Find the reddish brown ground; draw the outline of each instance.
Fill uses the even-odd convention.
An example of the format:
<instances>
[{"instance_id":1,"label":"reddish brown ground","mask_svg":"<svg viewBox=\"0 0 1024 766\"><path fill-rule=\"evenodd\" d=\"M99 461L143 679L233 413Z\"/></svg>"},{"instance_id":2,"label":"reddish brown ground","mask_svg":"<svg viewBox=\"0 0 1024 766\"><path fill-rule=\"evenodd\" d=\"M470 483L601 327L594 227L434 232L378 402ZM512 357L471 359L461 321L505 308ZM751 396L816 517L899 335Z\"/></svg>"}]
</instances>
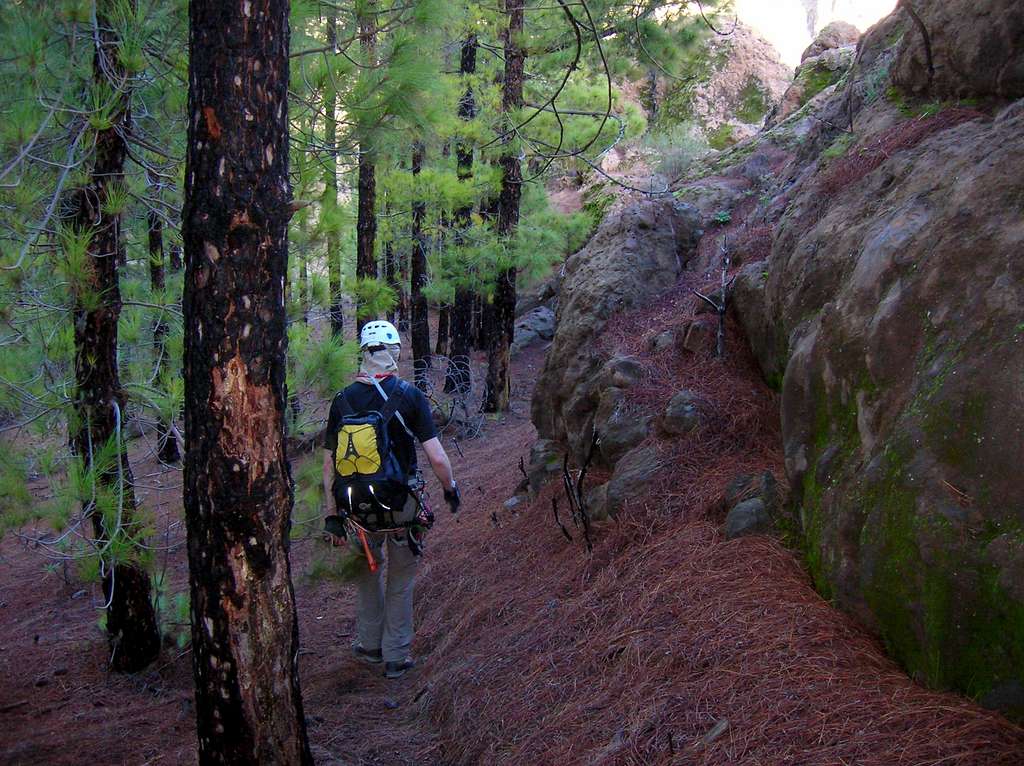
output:
<instances>
[{"instance_id":1,"label":"reddish brown ground","mask_svg":"<svg viewBox=\"0 0 1024 766\"><path fill-rule=\"evenodd\" d=\"M528 385L517 387L514 413L487 424L484 438L451 451L466 500L463 513L454 519L441 507L422 569L417 609L419 668L400 682L388 682L349 656L353 595L349 587L305 576L312 561L326 550L314 536L294 541L293 556L302 645L302 683L314 752L319 764L835 764L981 765L1024 763L1024 731L958 697L925 690L903 675L868 634L817 596L795 556L771 536L724 541L714 500L734 471L778 467L778 451L764 446L777 429L773 396L758 383L747 355L733 344L729 363L653 356L644 350L643 335L687 319L693 307L678 294L608 328L609 344L643 355L656 376L632 397L637 410L655 410L676 387L689 386L707 398L711 417L692 442L657 443L667 463L658 481L617 520L596 529L594 552L562 538L551 517L552 484L535 501L510 511L501 507L520 480L517 464L535 436L528 418ZM106 674L104 640L96 625L93 589L42 571L42 559L10 536L0 547L0 764L194 763L189 654L169 648L156 668L131 679ZM159 530L181 517L174 498L181 474L170 472L159 478L170 488L142 491L148 503L164 502ZM183 589L186 575L180 523L168 534L171 592ZM542 359L536 350L515 365L519 381L533 381ZM724 732L702 745L717 723ZM746 434L738 447L724 437Z\"/></svg>"}]
</instances>

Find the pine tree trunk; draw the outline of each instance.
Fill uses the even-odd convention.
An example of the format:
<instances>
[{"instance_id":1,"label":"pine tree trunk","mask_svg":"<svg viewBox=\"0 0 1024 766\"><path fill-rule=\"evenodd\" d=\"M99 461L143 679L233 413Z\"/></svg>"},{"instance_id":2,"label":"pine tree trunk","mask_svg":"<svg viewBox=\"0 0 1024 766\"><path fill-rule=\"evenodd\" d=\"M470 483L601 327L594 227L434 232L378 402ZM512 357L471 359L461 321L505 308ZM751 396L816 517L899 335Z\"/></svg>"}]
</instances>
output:
<instances>
[{"instance_id":1,"label":"pine tree trunk","mask_svg":"<svg viewBox=\"0 0 1024 766\"><path fill-rule=\"evenodd\" d=\"M163 291L165 287L165 276L163 258L163 229L162 220L156 212L151 211L148 215L148 242L151 289L155 292ZM156 427L158 459L165 464L177 463L180 459L178 444L170 423L163 421L159 416ZM155 377L159 379L164 373L167 360L167 353L165 340L168 328L164 315L159 313L153 326L153 335L156 358Z\"/></svg>"},{"instance_id":2,"label":"pine tree trunk","mask_svg":"<svg viewBox=\"0 0 1024 766\"><path fill-rule=\"evenodd\" d=\"M506 134L503 139L505 149L500 159L502 171L502 184L498 209L498 236L508 240L514 235L519 219L522 179L520 162L511 128L516 115L523 104L523 83L526 51L520 45L524 21L523 5L516 0L505 0L508 27L505 37L505 67L502 106ZM508 409L510 401L510 347L514 332L516 293L516 271L514 267L502 272L497 279L492 307L493 324L489 339L488 366L482 408L484 412L500 412Z\"/></svg>"},{"instance_id":3,"label":"pine tree trunk","mask_svg":"<svg viewBox=\"0 0 1024 766\"><path fill-rule=\"evenodd\" d=\"M325 88L324 100L325 118L325 144L327 153L325 158L323 207L332 217L336 215L338 195L337 162L336 146L337 142L337 87L332 76L328 76ZM340 339L343 333L342 274L341 252L337 233L332 231L328 234L326 248L328 275L330 326L332 334ZM327 6L326 41L333 51L337 44L337 32L336 9Z\"/></svg>"},{"instance_id":4,"label":"pine tree trunk","mask_svg":"<svg viewBox=\"0 0 1024 766\"><path fill-rule=\"evenodd\" d=\"M182 253L181 246L177 244L172 244L169 249L169 263L171 271L174 273L180 272L183 266L182 259Z\"/></svg>"},{"instance_id":5,"label":"pine tree trunk","mask_svg":"<svg viewBox=\"0 0 1024 766\"><path fill-rule=\"evenodd\" d=\"M197 728L200 764L311 764L298 676L298 630L288 556L292 486L284 439L286 352L285 284L287 272L290 189L288 177L288 1L190 0L189 118L183 232L186 262L184 301L185 347L186 447L184 501L188 537Z\"/></svg>"},{"instance_id":6,"label":"pine tree trunk","mask_svg":"<svg viewBox=\"0 0 1024 766\"><path fill-rule=\"evenodd\" d=\"M422 291L427 282L427 262L423 231L423 223L426 212L426 203L422 200L415 200L412 205L412 252L410 272L411 341L416 384L425 391L427 386L425 376L431 365L430 354L430 334L428 320L428 302ZM414 179L420 175L424 158L424 145L418 142L413 145L412 158L412 172Z\"/></svg>"},{"instance_id":7,"label":"pine tree trunk","mask_svg":"<svg viewBox=\"0 0 1024 766\"><path fill-rule=\"evenodd\" d=\"M466 289L457 289L449 314L449 341L450 349L449 364L446 371L444 392L464 395L468 393L471 381L470 366L471 317L473 294Z\"/></svg>"},{"instance_id":8,"label":"pine tree trunk","mask_svg":"<svg viewBox=\"0 0 1024 766\"><path fill-rule=\"evenodd\" d=\"M485 339L485 323L484 312L485 300L481 295L475 294L473 298L471 323L472 345L474 349L481 350L487 350Z\"/></svg>"},{"instance_id":9,"label":"pine tree trunk","mask_svg":"<svg viewBox=\"0 0 1024 766\"><path fill-rule=\"evenodd\" d=\"M396 273L395 277L398 290L397 319L399 330L405 332L410 331L410 296L408 290L409 285L411 250L407 253L404 249L396 258Z\"/></svg>"},{"instance_id":10,"label":"pine tree trunk","mask_svg":"<svg viewBox=\"0 0 1024 766\"><path fill-rule=\"evenodd\" d=\"M650 131L650 127L655 125L657 121L659 109L658 94L658 75L656 69L649 67L647 73L647 79L648 123L648 132Z\"/></svg>"},{"instance_id":11,"label":"pine tree trunk","mask_svg":"<svg viewBox=\"0 0 1024 766\"><path fill-rule=\"evenodd\" d=\"M301 316L303 324L308 324L311 310L312 300L312 289L310 281L307 257L304 255L300 257L299 280L299 292Z\"/></svg>"},{"instance_id":12,"label":"pine tree trunk","mask_svg":"<svg viewBox=\"0 0 1024 766\"><path fill-rule=\"evenodd\" d=\"M386 313L386 317L389 322L395 323L397 311L401 294L401 288L397 280L397 258L395 251L393 237L389 237L384 243L383 262L384 281L395 293L395 303ZM385 194L385 200L383 207L385 218L390 215L390 207Z\"/></svg>"},{"instance_id":13,"label":"pine tree trunk","mask_svg":"<svg viewBox=\"0 0 1024 766\"><path fill-rule=\"evenodd\" d=\"M113 10L113 0L97 2L98 44L94 58L94 79L118 93L111 127L96 134L94 163L89 184L73 193L73 224L78 230L91 232L84 288L75 292L73 311L75 355L75 400L76 428L72 429L73 450L89 471L95 454L108 444L116 443L118 454L116 466L98 474L94 480L120 501L114 513L104 513L90 501L82 509L91 520L94 536L102 544L116 542L133 550L128 541L140 533L132 473L121 435L126 398L119 379L117 339L121 302L117 265L124 260L124 248L120 233L120 216L103 210L110 187L123 183L127 148L124 137L131 129L130 95L124 72L117 59L118 39L108 20ZM114 669L131 673L142 669L159 655L160 641L148 572L136 561L124 556L107 569L101 585L107 606L106 627Z\"/></svg>"},{"instance_id":14,"label":"pine tree trunk","mask_svg":"<svg viewBox=\"0 0 1024 766\"><path fill-rule=\"evenodd\" d=\"M362 124L360 128L357 192L358 196L357 213L357 255L356 272L358 277L377 279L378 271L374 251L377 227L376 206L375 152L373 146L374 139L367 124ZM373 3L368 1L364 15L359 20L359 38L366 66L374 66L376 29ZM363 310L357 305L357 335L370 317L359 317Z\"/></svg>"},{"instance_id":15,"label":"pine tree trunk","mask_svg":"<svg viewBox=\"0 0 1024 766\"><path fill-rule=\"evenodd\" d=\"M435 354L439 356L447 356L449 343L449 317L452 307L448 304L443 304L438 307L438 323L437 336L435 348Z\"/></svg>"},{"instance_id":16,"label":"pine tree trunk","mask_svg":"<svg viewBox=\"0 0 1024 766\"><path fill-rule=\"evenodd\" d=\"M444 388L446 393L467 394L470 386L469 357L472 338L472 313L473 293L465 288L457 287L449 316L450 353ZM460 137L456 144L457 178L464 183L469 183L473 176L473 144ZM464 77L475 73L478 42L475 35L469 35L463 43L461 51L460 72ZM462 121L471 121L476 115L476 102L472 86L468 85L459 103L458 116ZM470 227L472 210L472 205L454 211L455 240L458 245L464 241L464 231Z\"/></svg>"}]
</instances>

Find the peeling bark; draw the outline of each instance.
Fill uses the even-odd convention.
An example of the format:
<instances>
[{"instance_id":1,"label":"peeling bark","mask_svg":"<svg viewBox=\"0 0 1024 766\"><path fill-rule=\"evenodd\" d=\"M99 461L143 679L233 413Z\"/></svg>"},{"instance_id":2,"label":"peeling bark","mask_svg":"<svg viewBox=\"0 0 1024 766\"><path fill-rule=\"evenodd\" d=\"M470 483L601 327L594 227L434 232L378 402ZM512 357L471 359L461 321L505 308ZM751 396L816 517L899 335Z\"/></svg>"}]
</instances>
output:
<instances>
[{"instance_id":1,"label":"peeling bark","mask_svg":"<svg viewBox=\"0 0 1024 766\"><path fill-rule=\"evenodd\" d=\"M298 631L288 554L292 484L284 441L286 324L287 234L291 193L288 178L288 3L284 0L224 2L220 0L190 0L189 123L183 228L186 268L184 300L185 338L186 454L184 504L187 524L199 761L204 764L312 764L299 688Z\"/></svg>"}]
</instances>

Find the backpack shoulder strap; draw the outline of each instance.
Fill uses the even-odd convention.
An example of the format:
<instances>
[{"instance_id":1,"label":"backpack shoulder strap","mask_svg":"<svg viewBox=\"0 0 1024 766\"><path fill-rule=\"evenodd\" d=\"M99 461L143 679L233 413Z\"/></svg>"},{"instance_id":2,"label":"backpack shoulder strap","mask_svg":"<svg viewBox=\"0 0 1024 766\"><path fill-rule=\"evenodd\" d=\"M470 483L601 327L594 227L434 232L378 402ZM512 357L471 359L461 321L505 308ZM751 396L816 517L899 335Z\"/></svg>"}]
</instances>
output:
<instances>
[{"instance_id":1,"label":"backpack shoulder strap","mask_svg":"<svg viewBox=\"0 0 1024 766\"><path fill-rule=\"evenodd\" d=\"M354 412L352 405L348 399L343 387L336 396L336 400L341 401L342 416L347 415Z\"/></svg>"},{"instance_id":2,"label":"backpack shoulder strap","mask_svg":"<svg viewBox=\"0 0 1024 766\"><path fill-rule=\"evenodd\" d=\"M415 437L405 422L399 410L400 405L406 399L409 389L408 383L396 377L396 384L390 397L385 393L382 386L375 380L373 382L374 386L385 401L384 407L380 411L385 424L389 423L392 417L396 417L403 428L415 442Z\"/></svg>"}]
</instances>

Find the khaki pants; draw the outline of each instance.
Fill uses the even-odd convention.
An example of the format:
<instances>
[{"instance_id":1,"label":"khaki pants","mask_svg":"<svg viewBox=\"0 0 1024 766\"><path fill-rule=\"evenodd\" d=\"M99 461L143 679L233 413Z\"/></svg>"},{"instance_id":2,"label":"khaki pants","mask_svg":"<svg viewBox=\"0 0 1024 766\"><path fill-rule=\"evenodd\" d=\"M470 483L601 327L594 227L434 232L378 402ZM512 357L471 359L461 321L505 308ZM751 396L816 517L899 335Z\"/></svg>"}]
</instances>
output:
<instances>
[{"instance_id":1,"label":"khaki pants","mask_svg":"<svg viewBox=\"0 0 1024 766\"><path fill-rule=\"evenodd\" d=\"M401 662L409 656L414 633L413 618L413 603L414 581L419 558L409 550L406 532L389 534L379 533L366 533L367 543L378 565L377 573L371 573L368 566L361 567L357 580L357 640L364 649L372 650L380 648L385 662ZM350 535L349 543L361 558L365 556L359 535ZM415 514L416 503L411 497L404 510ZM386 572L384 551L386 546Z\"/></svg>"}]
</instances>

